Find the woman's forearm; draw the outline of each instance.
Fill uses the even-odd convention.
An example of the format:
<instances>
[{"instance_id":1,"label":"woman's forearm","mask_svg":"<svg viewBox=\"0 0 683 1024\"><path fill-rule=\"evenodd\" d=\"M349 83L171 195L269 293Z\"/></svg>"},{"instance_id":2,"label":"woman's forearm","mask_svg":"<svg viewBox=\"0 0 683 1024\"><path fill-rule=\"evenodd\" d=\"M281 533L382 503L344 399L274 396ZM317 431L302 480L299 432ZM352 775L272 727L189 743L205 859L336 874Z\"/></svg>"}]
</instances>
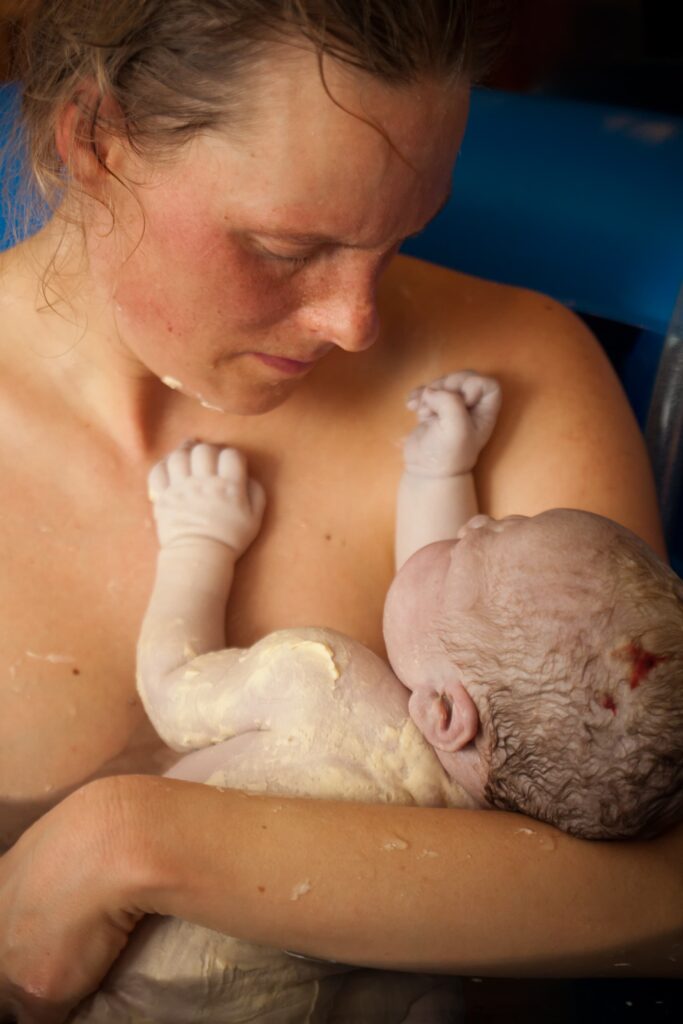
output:
<instances>
[{"instance_id":1,"label":"woman's forearm","mask_svg":"<svg viewBox=\"0 0 683 1024\"><path fill-rule=\"evenodd\" d=\"M649 842L591 843L573 839L543 824L500 812L482 812L336 803L250 796L199 785L149 777L129 777L126 781L135 881L127 897L141 910L180 917L249 940L324 958L382 967L505 976L602 976L617 975L678 976L682 971L676 944L683 938L683 829Z\"/></svg>"}]
</instances>

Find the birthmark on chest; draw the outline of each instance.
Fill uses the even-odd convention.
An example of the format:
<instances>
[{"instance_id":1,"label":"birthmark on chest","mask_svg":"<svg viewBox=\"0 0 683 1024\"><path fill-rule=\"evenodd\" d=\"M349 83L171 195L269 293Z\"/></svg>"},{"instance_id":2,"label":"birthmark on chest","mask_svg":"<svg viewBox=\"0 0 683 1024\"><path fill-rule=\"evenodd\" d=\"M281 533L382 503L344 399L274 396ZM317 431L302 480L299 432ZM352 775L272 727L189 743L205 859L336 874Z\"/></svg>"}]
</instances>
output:
<instances>
[{"instance_id":1,"label":"birthmark on chest","mask_svg":"<svg viewBox=\"0 0 683 1024\"><path fill-rule=\"evenodd\" d=\"M629 682L631 690L637 689L655 667L668 660L668 655L659 655L646 649L637 641L633 641L624 647L618 649L613 652L616 656L630 664L631 668Z\"/></svg>"}]
</instances>

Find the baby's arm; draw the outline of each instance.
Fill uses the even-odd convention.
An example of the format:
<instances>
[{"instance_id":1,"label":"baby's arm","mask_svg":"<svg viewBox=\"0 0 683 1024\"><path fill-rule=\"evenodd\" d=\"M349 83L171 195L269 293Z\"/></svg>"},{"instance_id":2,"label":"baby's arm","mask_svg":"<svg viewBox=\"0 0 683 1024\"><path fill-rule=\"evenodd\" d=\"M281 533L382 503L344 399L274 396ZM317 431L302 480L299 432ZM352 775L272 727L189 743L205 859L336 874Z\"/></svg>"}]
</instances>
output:
<instances>
[{"instance_id":1,"label":"baby's arm","mask_svg":"<svg viewBox=\"0 0 683 1024\"><path fill-rule=\"evenodd\" d=\"M407 405L417 413L418 423L404 443L405 468L398 488L395 557L397 571L413 553L428 544L440 540L453 539L461 527L478 512L472 471L480 453L493 431L501 401L500 387L496 381L470 371L460 371L439 379L411 394Z\"/></svg>"},{"instance_id":2,"label":"baby's arm","mask_svg":"<svg viewBox=\"0 0 683 1024\"><path fill-rule=\"evenodd\" d=\"M154 587L143 622L137 650L137 687L148 715L164 741L177 750L193 749L256 726L252 721L249 702L230 701L231 722L221 721L221 697L245 681L239 669L240 650L225 650L225 610L236 561L258 533L265 503L262 487L248 477L244 458L235 450L204 444L179 448L151 470L149 483L160 544Z\"/></svg>"}]
</instances>

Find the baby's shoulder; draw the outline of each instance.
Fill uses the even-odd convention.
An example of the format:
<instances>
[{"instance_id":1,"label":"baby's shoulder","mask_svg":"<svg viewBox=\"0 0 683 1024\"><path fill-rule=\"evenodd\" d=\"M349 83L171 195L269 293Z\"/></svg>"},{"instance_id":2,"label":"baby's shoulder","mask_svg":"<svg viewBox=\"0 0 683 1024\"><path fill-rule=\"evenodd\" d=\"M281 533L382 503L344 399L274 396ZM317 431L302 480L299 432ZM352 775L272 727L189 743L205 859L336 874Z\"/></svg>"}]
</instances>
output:
<instances>
[{"instance_id":1,"label":"baby's shoulder","mask_svg":"<svg viewBox=\"0 0 683 1024\"><path fill-rule=\"evenodd\" d=\"M323 627L297 627L273 631L262 638L245 651L239 660L253 673L282 671L283 667L290 666L296 668L296 677L307 685L313 681L318 685L328 683L330 687L347 686L351 683L371 687L375 682L389 676L394 684L400 685L387 663L364 645L350 637L335 630Z\"/></svg>"},{"instance_id":2,"label":"baby's shoulder","mask_svg":"<svg viewBox=\"0 0 683 1024\"><path fill-rule=\"evenodd\" d=\"M408 693L386 662L367 647L346 635L331 629L319 627L299 627L278 630L268 634L240 655L240 671L246 675L250 691L277 692L280 697L289 701L288 719L294 714L309 719L351 713L357 721L361 718L367 723L378 720L396 725L402 724L407 716Z\"/></svg>"}]
</instances>

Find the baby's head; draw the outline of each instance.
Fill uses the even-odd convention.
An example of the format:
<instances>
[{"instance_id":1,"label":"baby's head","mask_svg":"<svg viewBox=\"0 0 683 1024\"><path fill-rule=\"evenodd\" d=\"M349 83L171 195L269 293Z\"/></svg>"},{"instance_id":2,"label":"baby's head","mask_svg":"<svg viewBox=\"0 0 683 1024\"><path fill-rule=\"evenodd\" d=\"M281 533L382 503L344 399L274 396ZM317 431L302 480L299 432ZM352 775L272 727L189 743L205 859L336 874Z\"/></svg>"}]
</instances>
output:
<instances>
[{"instance_id":1,"label":"baby's head","mask_svg":"<svg viewBox=\"0 0 683 1024\"><path fill-rule=\"evenodd\" d=\"M530 518L516 516L497 521L478 515L460 532L458 540L435 543L416 553L399 572L388 594L385 611L385 638L393 669L411 691L410 713L448 771L481 806L520 811L582 837L601 839L652 835L683 817L683 582L635 535L605 518L581 511L558 509Z\"/></svg>"}]
</instances>

